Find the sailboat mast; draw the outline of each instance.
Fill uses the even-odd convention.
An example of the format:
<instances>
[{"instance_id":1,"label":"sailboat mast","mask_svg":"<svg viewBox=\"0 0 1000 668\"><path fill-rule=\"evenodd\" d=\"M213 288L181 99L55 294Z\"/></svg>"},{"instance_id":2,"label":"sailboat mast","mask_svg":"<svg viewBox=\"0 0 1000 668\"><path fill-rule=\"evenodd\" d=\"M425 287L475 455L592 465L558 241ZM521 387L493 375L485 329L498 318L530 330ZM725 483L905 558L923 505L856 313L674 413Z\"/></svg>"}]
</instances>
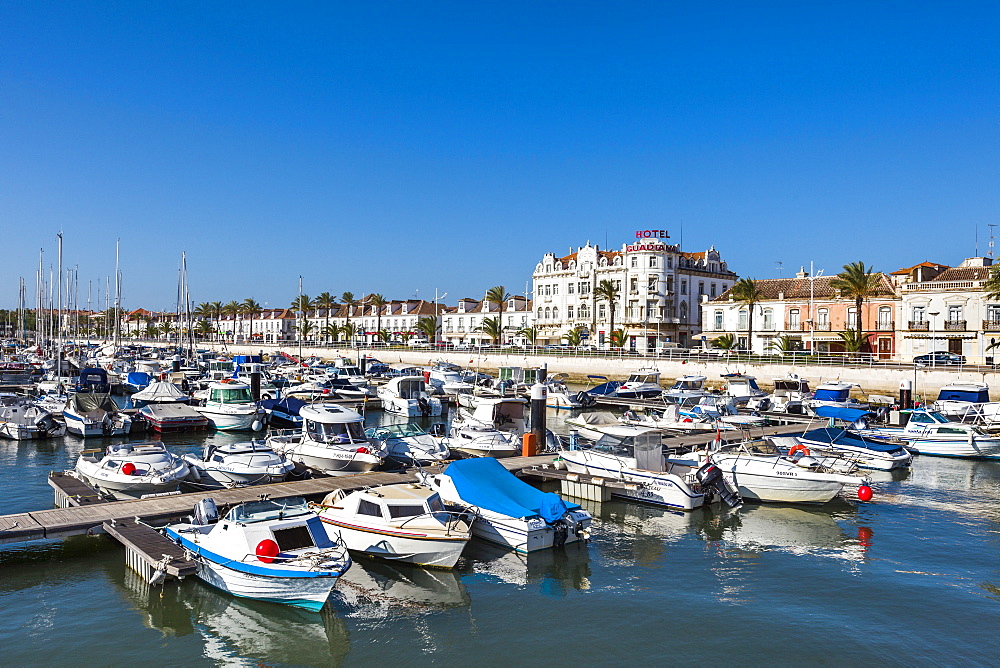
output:
<instances>
[{"instance_id":1,"label":"sailboat mast","mask_svg":"<svg viewBox=\"0 0 1000 668\"><path fill-rule=\"evenodd\" d=\"M62 301L62 285L63 235L61 231L57 236L58 242L58 256L57 263L58 271L57 275L59 278L57 289L57 313L56 332L57 350L56 376L57 380L62 374L62 310L63 306Z\"/></svg>"},{"instance_id":2,"label":"sailboat mast","mask_svg":"<svg viewBox=\"0 0 1000 668\"><path fill-rule=\"evenodd\" d=\"M116 240L116 261L115 268L116 278L115 301L114 315L115 319L114 340L114 347L116 355L120 342L120 308L121 286L121 276L119 266L119 254L120 238Z\"/></svg>"}]
</instances>

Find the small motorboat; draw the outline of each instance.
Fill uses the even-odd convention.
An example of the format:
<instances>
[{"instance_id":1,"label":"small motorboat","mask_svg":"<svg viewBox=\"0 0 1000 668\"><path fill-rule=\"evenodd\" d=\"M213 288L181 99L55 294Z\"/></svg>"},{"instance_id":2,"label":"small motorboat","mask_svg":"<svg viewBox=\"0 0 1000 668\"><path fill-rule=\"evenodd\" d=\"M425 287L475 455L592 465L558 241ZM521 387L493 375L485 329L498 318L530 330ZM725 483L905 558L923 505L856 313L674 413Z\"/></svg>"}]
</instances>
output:
<instances>
[{"instance_id":1,"label":"small motorboat","mask_svg":"<svg viewBox=\"0 0 1000 668\"><path fill-rule=\"evenodd\" d=\"M200 413L207 418L215 429L228 431L249 430L258 431L264 426L265 411L258 406L251 395L250 385L232 380L223 380L209 384L208 396L203 405L193 407Z\"/></svg>"},{"instance_id":2,"label":"small motorboat","mask_svg":"<svg viewBox=\"0 0 1000 668\"><path fill-rule=\"evenodd\" d=\"M750 410L769 411L792 414L805 414L808 401L813 397L807 381L796 374L790 374L783 377L774 378L774 391L768 396L751 398L746 405Z\"/></svg>"},{"instance_id":3,"label":"small motorboat","mask_svg":"<svg viewBox=\"0 0 1000 668\"><path fill-rule=\"evenodd\" d=\"M225 488L282 482L294 468L294 464L279 456L267 444L259 442L215 444L207 443L201 458L193 454L185 454L183 458L197 478L201 486Z\"/></svg>"},{"instance_id":4,"label":"small motorboat","mask_svg":"<svg viewBox=\"0 0 1000 668\"><path fill-rule=\"evenodd\" d=\"M370 428L365 432L367 437L373 444L375 450L382 453L385 458L403 466L423 466L443 462L451 456L449 450L442 439L435 438L420 426L412 423L390 424Z\"/></svg>"},{"instance_id":5,"label":"small motorboat","mask_svg":"<svg viewBox=\"0 0 1000 668\"><path fill-rule=\"evenodd\" d=\"M624 383L620 385L614 393L616 398L657 398L664 392L660 384L661 372L656 368L642 368L629 375Z\"/></svg>"},{"instance_id":6,"label":"small motorboat","mask_svg":"<svg viewBox=\"0 0 1000 668\"><path fill-rule=\"evenodd\" d=\"M366 439L363 429L363 416L355 411L336 404L313 404L300 409L303 422L301 431L269 435L266 442L278 453L296 463L329 475L342 475L369 472L383 461L379 452L373 450L374 446Z\"/></svg>"},{"instance_id":7,"label":"small motorboat","mask_svg":"<svg viewBox=\"0 0 1000 668\"><path fill-rule=\"evenodd\" d=\"M66 433L66 427L61 423L56 421L52 413L38 406L28 398L20 397L10 393L0 393L0 437L18 440L49 438L61 436Z\"/></svg>"},{"instance_id":8,"label":"small motorboat","mask_svg":"<svg viewBox=\"0 0 1000 668\"><path fill-rule=\"evenodd\" d=\"M812 414L818 414L817 409L823 407L859 409L866 408L865 404L850 396L852 389L859 386L855 383L850 383L836 380L821 383L817 386L812 398L808 400L807 406Z\"/></svg>"},{"instance_id":9,"label":"small motorboat","mask_svg":"<svg viewBox=\"0 0 1000 668\"><path fill-rule=\"evenodd\" d=\"M615 479L627 483L620 487L611 488L611 495L637 501L687 511L700 507L706 503L706 489L712 497L724 499L732 506L740 505L740 498L726 485L717 469L709 464L687 467L677 472L664 459L659 431L653 429L635 428L629 436L604 435L595 443L583 446L571 440L569 449L560 450L560 455L570 472Z\"/></svg>"},{"instance_id":10,"label":"small motorboat","mask_svg":"<svg viewBox=\"0 0 1000 668\"><path fill-rule=\"evenodd\" d=\"M122 443L112 445L104 450L98 449L81 451L75 469L75 475L102 492L130 497L175 491L183 480L189 476L190 470L186 462L178 456L169 452L161 443Z\"/></svg>"},{"instance_id":11,"label":"small motorboat","mask_svg":"<svg viewBox=\"0 0 1000 668\"><path fill-rule=\"evenodd\" d=\"M653 425L634 426L629 422L624 421L609 411L593 411L565 418L565 424L585 438L596 441L606 434L619 438L637 435L648 430Z\"/></svg>"},{"instance_id":12,"label":"small motorboat","mask_svg":"<svg viewBox=\"0 0 1000 668\"><path fill-rule=\"evenodd\" d=\"M682 405L689 405L697 403L701 398L709 395L709 391L704 388L707 377L700 375L685 375L676 379L675 383L668 389L663 391L662 397L665 401Z\"/></svg>"},{"instance_id":13,"label":"small motorboat","mask_svg":"<svg viewBox=\"0 0 1000 668\"><path fill-rule=\"evenodd\" d=\"M521 451L521 437L525 432L524 408L528 401L518 398L493 398L481 397L472 413L465 409L459 409L458 414L453 421L446 444L451 451L472 457L504 457L513 456Z\"/></svg>"},{"instance_id":14,"label":"small motorboat","mask_svg":"<svg viewBox=\"0 0 1000 668\"><path fill-rule=\"evenodd\" d=\"M682 416L678 404L669 404L661 412L648 408L641 412L630 410L625 411L618 421L626 425L656 429L663 431L686 432L684 433L714 431L718 429L729 430L736 428L728 425L721 425L709 415L705 414L698 416Z\"/></svg>"},{"instance_id":15,"label":"small motorboat","mask_svg":"<svg viewBox=\"0 0 1000 668\"><path fill-rule=\"evenodd\" d=\"M830 426L807 431L797 438L810 451L825 454L836 453L854 460L859 467L878 470L889 470L909 466L913 456L900 444L886 442L864 437L855 429L844 429L833 426L838 420L848 425L853 425L862 420L870 420L875 414L865 410L827 406L821 406L815 409L817 416L830 418Z\"/></svg>"},{"instance_id":16,"label":"small motorboat","mask_svg":"<svg viewBox=\"0 0 1000 668\"><path fill-rule=\"evenodd\" d=\"M460 460L451 463L443 472L435 475L421 474L424 484L438 492L445 502L473 515L472 533L478 538L507 547L521 553L528 553L588 540L591 514L574 503L567 503L556 494L542 492L514 476L495 459L489 457Z\"/></svg>"},{"instance_id":17,"label":"small motorboat","mask_svg":"<svg viewBox=\"0 0 1000 668\"><path fill-rule=\"evenodd\" d=\"M204 499L197 505L191 522L172 524L163 529L165 535L189 552L198 564L197 576L210 585L236 596L291 605L316 612L323 608L338 579L353 563L343 543L331 538L318 517L302 498L292 497L281 500L258 500L236 505L220 520L213 499Z\"/></svg>"},{"instance_id":18,"label":"small motorboat","mask_svg":"<svg viewBox=\"0 0 1000 668\"><path fill-rule=\"evenodd\" d=\"M976 425L962 422L951 421L939 412L927 410L903 410L898 414L907 418L905 425L895 426L861 423L857 425L857 432L864 437L894 443L902 443L908 451L923 455L965 458L1000 458L1000 437L989 434Z\"/></svg>"},{"instance_id":19,"label":"small motorboat","mask_svg":"<svg viewBox=\"0 0 1000 668\"><path fill-rule=\"evenodd\" d=\"M596 402L596 398L585 392L573 392L566 386L567 374L554 374L553 376L547 377L544 384L546 388L546 406L551 408L564 409L577 409L591 406Z\"/></svg>"},{"instance_id":20,"label":"small motorboat","mask_svg":"<svg viewBox=\"0 0 1000 668\"><path fill-rule=\"evenodd\" d=\"M131 433L132 419L120 410L109 393L85 392L77 392L68 399L63 411L63 415L67 432L84 438L97 437L123 436Z\"/></svg>"},{"instance_id":21,"label":"small motorboat","mask_svg":"<svg viewBox=\"0 0 1000 668\"><path fill-rule=\"evenodd\" d=\"M985 412L986 408L990 405L989 386L984 383L972 381L956 381L942 386L937 399L932 405L932 409L948 418L963 420L969 418L974 418ZM994 408L990 413L996 413Z\"/></svg>"},{"instance_id":22,"label":"small motorboat","mask_svg":"<svg viewBox=\"0 0 1000 668\"><path fill-rule=\"evenodd\" d=\"M299 411L308 403L296 397L287 396L281 399L266 399L261 401L260 406L266 411L268 426L282 428L300 428L302 424L302 418Z\"/></svg>"},{"instance_id":23,"label":"small motorboat","mask_svg":"<svg viewBox=\"0 0 1000 668\"><path fill-rule=\"evenodd\" d=\"M339 536L350 550L384 559L442 568L453 568L471 537L471 519L467 519L466 514L446 511L439 494L427 486L415 484L381 486L350 492L339 490L328 495L320 507L319 516L331 532Z\"/></svg>"},{"instance_id":24,"label":"small motorboat","mask_svg":"<svg viewBox=\"0 0 1000 668\"><path fill-rule=\"evenodd\" d=\"M429 417L440 416L443 410L442 403L437 397L433 397L428 393L425 380L422 376L404 376L393 378L377 389L377 395L381 401L383 410L408 417Z\"/></svg>"},{"instance_id":25,"label":"small motorboat","mask_svg":"<svg viewBox=\"0 0 1000 668\"><path fill-rule=\"evenodd\" d=\"M741 373L727 373L720 376L726 383L726 388L723 392L723 395L730 397L735 405L740 406L746 405L750 400L765 397L766 393L758 387L755 376L748 375Z\"/></svg>"}]
</instances>

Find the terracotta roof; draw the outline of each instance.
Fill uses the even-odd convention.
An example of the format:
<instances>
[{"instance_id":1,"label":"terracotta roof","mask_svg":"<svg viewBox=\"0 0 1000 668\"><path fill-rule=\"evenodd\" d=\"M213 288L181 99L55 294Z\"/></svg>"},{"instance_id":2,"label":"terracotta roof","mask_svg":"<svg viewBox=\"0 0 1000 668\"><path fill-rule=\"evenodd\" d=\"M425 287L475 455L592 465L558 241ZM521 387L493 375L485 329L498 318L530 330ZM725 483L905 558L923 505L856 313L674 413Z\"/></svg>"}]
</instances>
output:
<instances>
[{"instance_id":1,"label":"terracotta roof","mask_svg":"<svg viewBox=\"0 0 1000 668\"><path fill-rule=\"evenodd\" d=\"M975 281L988 279L991 273L992 267L957 267L955 268L950 268L944 271L929 282L956 281Z\"/></svg>"},{"instance_id":2,"label":"terracotta roof","mask_svg":"<svg viewBox=\"0 0 1000 668\"><path fill-rule=\"evenodd\" d=\"M910 273L914 270L920 268L948 269L948 265L946 265L925 261L908 268L902 268L889 274L892 275L905 275Z\"/></svg>"},{"instance_id":3,"label":"terracotta roof","mask_svg":"<svg viewBox=\"0 0 1000 668\"><path fill-rule=\"evenodd\" d=\"M702 260L706 259L707 251L697 252L689 252L679 251L678 254L684 257L695 259Z\"/></svg>"},{"instance_id":4,"label":"terracotta roof","mask_svg":"<svg viewBox=\"0 0 1000 668\"><path fill-rule=\"evenodd\" d=\"M814 298L840 298L840 292L831 286L831 281L837 276L823 276L812 279L813 285L812 294L810 290L810 278L763 279L754 281L761 291L765 300L777 300L782 293L785 299L809 299L811 293ZM895 292L888 276L880 273L875 275L880 277L879 287L873 297L895 296ZM729 288L713 301L728 301L733 288Z\"/></svg>"},{"instance_id":5,"label":"terracotta roof","mask_svg":"<svg viewBox=\"0 0 1000 668\"><path fill-rule=\"evenodd\" d=\"M603 257L611 261L616 256L620 256L622 251L616 251L596 250L598 257ZM578 253L574 252L566 256L556 259L565 266L571 261L577 260Z\"/></svg>"}]
</instances>

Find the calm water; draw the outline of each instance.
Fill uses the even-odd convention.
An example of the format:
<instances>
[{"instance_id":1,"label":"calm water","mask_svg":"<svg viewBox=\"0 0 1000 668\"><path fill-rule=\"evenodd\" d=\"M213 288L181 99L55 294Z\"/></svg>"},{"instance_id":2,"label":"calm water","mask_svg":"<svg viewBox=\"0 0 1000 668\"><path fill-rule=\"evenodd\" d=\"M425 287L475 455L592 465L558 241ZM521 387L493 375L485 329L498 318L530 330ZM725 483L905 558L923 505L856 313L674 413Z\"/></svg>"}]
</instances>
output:
<instances>
[{"instance_id":1,"label":"calm water","mask_svg":"<svg viewBox=\"0 0 1000 668\"><path fill-rule=\"evenodd\" d=\"M200 665L222 663L243 665L436 663L441 665L735 663L995 664L1000 651L996 624L1000 609L1000 463L923 458L917 459L906 479L875 478L876 502L859 506L841 502L820 508L749 506L735 512L707 510L684 515L618 501L589 507L596 519L590 546L523 557L473 543L456 572L427 571L362 560L338 583L336 597L322 614L230 598L195 579L150 589L123 566L123 550L105 536L27 545L0 550L0 665ZM70 437L64 440L33 442L0 441L0 483L9 513L51 507L53 495L45 480L48 471L70 468L84 441ZM205 439L240 440L230 435L168 437L163 440L176 452L200 451ZM383 418L372 412L370 424Z\"/></svg>"}]
</instances>

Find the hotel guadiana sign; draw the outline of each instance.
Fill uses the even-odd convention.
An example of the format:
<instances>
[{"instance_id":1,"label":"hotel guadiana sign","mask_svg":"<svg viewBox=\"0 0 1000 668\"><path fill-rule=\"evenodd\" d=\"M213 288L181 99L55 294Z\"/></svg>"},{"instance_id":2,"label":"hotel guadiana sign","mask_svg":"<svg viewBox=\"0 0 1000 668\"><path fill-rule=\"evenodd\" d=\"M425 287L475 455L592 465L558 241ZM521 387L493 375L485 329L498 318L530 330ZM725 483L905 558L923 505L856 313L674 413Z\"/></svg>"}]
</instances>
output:
<instances>
[{"instance_id":1,"label":"hotel guadiana sign","mask_svg":"<svg viewBox=\"0 0 1000 668\"><path fill-rule=\"evenodd\" d=\"M638 240L635 244L626 245L626 252L664 252L668 249L666 243L657 240L668 239L669 235L667 230L637 230L634 237Z\"/></svg>"}]
</instances>

